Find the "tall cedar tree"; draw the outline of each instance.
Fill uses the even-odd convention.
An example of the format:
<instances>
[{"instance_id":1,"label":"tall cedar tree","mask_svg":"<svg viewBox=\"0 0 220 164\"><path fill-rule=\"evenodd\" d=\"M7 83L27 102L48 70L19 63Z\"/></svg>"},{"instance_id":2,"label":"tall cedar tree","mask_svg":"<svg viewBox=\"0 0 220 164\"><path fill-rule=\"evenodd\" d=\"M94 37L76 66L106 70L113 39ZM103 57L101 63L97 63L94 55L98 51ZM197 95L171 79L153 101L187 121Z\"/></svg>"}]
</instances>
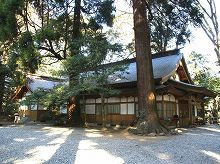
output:
<instances>
[{"instance_id":1,"label":"tall cedar tree","mask_svg":"<svg viewBox=\"0 0 220 164\"><path fill-rule=\"evenodd\" d=\"M150 33L149 22L150 24L149 16L147 16L147 4L145 0L133 0L133 14L134 26L135 42L135 46L137 65L137 78L138 84L137 82L138 90L138 105L139 113L140 117L137 123L137 128L134 132L139 133L146 134L151 133L158 133L165 130L160 124L157 116L156 111L155 87L153 73L152 62L152 58L150 44Z\"/></svg>"},{"instance_id":2,"label":"tall cedar tree","mask_svg":"<svg viewBox=\"0 0 220 164\"><path fill-rule=\"evenodd\" d=\"M157 117L156 109L154 80L152 66L151 47L152 45L153 50L160 51L165 51L168 47L170 42L175 41L176 47L182 44L184 44L190 33L186 31L189 24L198 25L201 21L202 16L197 6L195 1L191 0L183 1L166 1L137 0L133 0L134 27L135 37L135 48L137 61L138 93L138 100L139 98L138 106L140 117L137 123L136 133L149 133L154 132L158 133L162 131L167 132L167 128L162 125ZM148 10L148 13L145 11Z\"/></svg>"}]
</instances>

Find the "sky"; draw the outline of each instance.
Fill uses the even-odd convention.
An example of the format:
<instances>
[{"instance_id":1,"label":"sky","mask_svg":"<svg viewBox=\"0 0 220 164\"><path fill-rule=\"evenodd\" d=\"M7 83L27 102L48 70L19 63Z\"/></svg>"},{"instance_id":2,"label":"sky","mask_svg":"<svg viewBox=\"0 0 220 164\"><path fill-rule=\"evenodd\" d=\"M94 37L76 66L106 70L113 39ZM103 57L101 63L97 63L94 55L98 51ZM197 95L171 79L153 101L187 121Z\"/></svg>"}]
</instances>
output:
<instances>
[{"instance_id":1,"label":"sky","mask_svg":"<svg viewBox=\"0 0 220 164\"><path fill-rule=\"evenodd\" d=\"M212 56L209 56L215 58L216 61L218 59L214 53L213 46L211 42L206 35L202 29L196 29L192 31L192 35L191 42L185 45L184 51L187 53L193 51L191 50L195 50L197 52L204 54L209 54ZM215 0L216 7L217 9L217 13L218 21L220 24L220 2L219 0ZM208 4L204 2L208 1L206 0L201 0L204 4Z\"/></svg>"},{"instance_id":2,"label":"sky","mask_svg":"<svg viewBox=\"0 0 220 164\"><path fill-rule=\"evenodd\" d=\"M211 42L208 38L205 33L202 29L192 29L192 35L190 41L190 43L187 43L181 51L183 52L185 58L187 59L189 54L193 51L206 55L212 64L217 61L217 59L213 46ZM129 7L129 2L126 2L126 0L116 0L116 16L115 27L119 32L121 37L121 41L125 43L130 41L133 37L133 30L132 13L132 9L131 4ZM219 19L219 24L220 22L220 0L215 0L215 2L217 10L217 15ZM201 0L201 2L205 4L207 0ZM213 66L213 70L215 69L219 69L219 68Z\"/></svg>"}]
</instances>

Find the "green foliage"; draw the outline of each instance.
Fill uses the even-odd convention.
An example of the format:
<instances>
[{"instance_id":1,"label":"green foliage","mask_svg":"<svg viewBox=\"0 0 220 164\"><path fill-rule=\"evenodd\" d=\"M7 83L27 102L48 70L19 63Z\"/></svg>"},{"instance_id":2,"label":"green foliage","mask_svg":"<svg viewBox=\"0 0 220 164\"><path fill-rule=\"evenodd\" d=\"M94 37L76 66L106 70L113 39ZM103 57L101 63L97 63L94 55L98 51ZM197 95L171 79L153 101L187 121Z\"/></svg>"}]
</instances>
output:
<instances>
[{"instance_id":1,"label":"green foliage","mask_svg":"<svg viewBox=\"0 0 220 164\"><path fill-rule=\"evenodd\" d=\"M114 8L112 4L115 2L112 0L107 0L105 1L104 1L98 6L96 18L98 23L100 23L100 24L104 22L106 24L109 26L112 26L113 22L113 20L114 14L113 16L112 11L115 11L115 6ZM110 10L112 12L109 12ZM106 12L107 10L108 12Z\"/></svg>"},{"instance_id":2,"label":"green foliage","mask_svg":"<svg viewBox=\"0 0 220 164\"><path fill-rule=\"evenodd\" d=\"M34 73L38 68L40 56L39 52L35 49L33 38L31 33L27 31L28 32L23 33L20 38L18 42L18 52L21 66L23 67L23 71L28 72Z\"/></svg>"},{"instance_id":3,"label":"green foliage","mask_svg":"<svg viewBox=\"0 0 220 164\"><path fill-rule=\"evenodd\" d=\"M23 6L23 0L0 0L0 36L0 41L3 41L13 39L16 35L17 37L18 32L16 14L20 12Z\"/></svg>"},{"instance_id":4,"label":"green foliage","mask_svg":"<svg viewBox=\"0 0 220 164\"><path fill-rule=\"evenodd\" d=\"M168 48L175 46L176 47L183 45L188 41L191 33L189 29L189 25L191 25L198 26L201 21L203 15L201 14L198 6L196 1L191 0L183 1L179 1L157 0L155 1L151 1L151 7L153 18L151 22L151 28L152 48L155 52L164 51Z\"/></svg>"},{"instance_id":5,"label":"green foliage","mask_svg":"<svg viewBox=\"0 0 220 164\"><path fill-rule=\"evenodd\" d=\"M17 85L25 84L24 75L27 73L34 73L39 67L43 58L49 58L53 62L57 60L64 60L63 70L61 71L61 75L69 78L71 84L73 80L72 75L77 79L82 71L85 71L91 68L95 68L102 64L108 54L117 53L121 51L121 45L119 44L112 43L107 39L106 34L101 31L104 26L112 26L115 8L113 4L114 0L99 0L95 1L89 0L83 0L79 9L81 14L79 18L75 17L76 3L72 3L68 0L53 0L49 1L27 0L11 1L0 1L5 5L0 6L0 30L4 30L0 34L4 32L0 41L6 38L13 38L13 42L9 46L10 50L8 56L7 61L9 72L9 76L10 86L14 86L17 81ZM53 90L40 90L35 92L26 99L23 103L30 104L34 101L42 104L52 110L67 103L70 97L81 94L94 89L87 83L76 84L74 88L67 85L56 86ZM31 14L27 15L27 10L26 6L35 13L33 18ZM79 31L75 37L74 33L75 31ZM79 27L75 26L79 22Z\"/></svg>"},{"instance_id":6,"label":"green foliage","mask_svg":"<svg viewBox=\"0 0 220 164\"><path fill-rule=\"evenodd\" d=\"M208 60L204 55L196 53L197 52L192 52L189 57L189 68L191 68L193 73L191 74L194 82L195 82L195 84L205 87L217 93L220 93L220 77L213 74L212 75L212 70L210 66L210 64L209 65L206 63L210 63L208 62Z\"/></svg>"}]
</instances>

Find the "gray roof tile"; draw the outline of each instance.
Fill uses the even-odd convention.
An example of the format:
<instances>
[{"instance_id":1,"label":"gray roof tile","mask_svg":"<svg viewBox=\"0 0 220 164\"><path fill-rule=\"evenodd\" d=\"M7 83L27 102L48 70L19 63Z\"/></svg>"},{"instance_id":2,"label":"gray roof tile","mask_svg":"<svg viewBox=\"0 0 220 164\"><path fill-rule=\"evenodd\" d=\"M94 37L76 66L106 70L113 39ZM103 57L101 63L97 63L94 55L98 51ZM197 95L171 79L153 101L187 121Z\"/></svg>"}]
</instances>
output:
<instances>
[{"instance_id":1,"label":"gray roof tile","mask_svg":"<svg viewBox=\"0 0 220 164\"><path fill-rule=\"evenodd\" d=\"M166 56L160 57L159 57L152 59L152 60L154 79L162 79L163 82L167 81L175 72L179 65L181 60L183 57L182 53L179 52L179 51L174 54ZM109 83L113 84L116 83L121 83L128 82L137 81L137 74L136 63L134 60L133 62L129 63L127 67L124 71L118 71L113 74L114 75L109 76Z\"/></svg>"}]
</instances>

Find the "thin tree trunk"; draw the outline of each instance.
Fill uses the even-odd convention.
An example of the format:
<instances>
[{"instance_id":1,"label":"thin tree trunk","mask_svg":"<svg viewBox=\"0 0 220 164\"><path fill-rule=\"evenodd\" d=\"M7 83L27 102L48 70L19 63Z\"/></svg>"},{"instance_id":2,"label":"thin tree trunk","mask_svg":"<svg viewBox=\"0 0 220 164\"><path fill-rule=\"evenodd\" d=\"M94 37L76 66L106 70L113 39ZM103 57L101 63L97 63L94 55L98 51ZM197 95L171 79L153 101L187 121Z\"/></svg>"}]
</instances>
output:
<instances>
[{"instance_id":1,"label":"thin tree trunk","mask_svg":"<svg viewBox=\"0 0 220 164\"><path fill-rule=\"evenodd\" d=\"M101 103L102 117L102 126L103 128L106 127L106 117L105 104L105 98L103 94L101 94Z\"/></svg>"},{"instance_id":2,"label":"thin tree trunk","mask_svg":"<svg viewBox=\"0 0 220 164\"><path fill-rule=\"evenodd\" d=\"M5 78L4 74L1 74L0 72L0 115L3 115L3 103L4 89ZM1 69L1 64L0 67Z\"/></svg>"},{"instance_id":3,"label":"thin tree trunk","mask_svg":"<svg viewBox=\"0 0 220 164\"><path fill-rule=\"evenodd\" d=\"M139 119L137 123L137 132L140 133L145 134L154 132L155 133L159 131L160 130L160 126L156 112L155 88L153 73L152 65L152 61L150 45L150 38L149 19L148 21L146 10L147 10L146 5L146 1L144 0L133 0L133 12L135 40L135 45L137 65L137 75L138 99Z\"/></svg>"},{"instance_id":4,"label":"thin tree trunk","mask_svg":"<svg viewBox=\"0 0 220 164\"><path fill-rule=\"evenodd\" d=\"M3 101L4 91L5 79L5 75L3 66L1 62L1 55L4 55L2 54L1 53L0 51L0 115L4 114L3 113Z\"/></svg>"}]
</instances>

